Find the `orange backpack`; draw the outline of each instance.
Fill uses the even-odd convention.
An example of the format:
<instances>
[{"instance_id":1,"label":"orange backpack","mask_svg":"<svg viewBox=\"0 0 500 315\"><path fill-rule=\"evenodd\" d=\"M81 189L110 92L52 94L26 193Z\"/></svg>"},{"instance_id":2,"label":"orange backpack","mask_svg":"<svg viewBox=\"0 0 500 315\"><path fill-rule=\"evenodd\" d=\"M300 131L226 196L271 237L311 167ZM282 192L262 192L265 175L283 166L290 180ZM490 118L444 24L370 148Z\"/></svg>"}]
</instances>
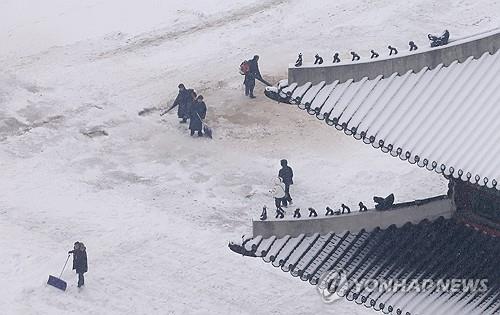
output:
<instances>
[{"instance_id":1,"label":"orange backpack","mask_svg":"<svg viewBox=\"0 0 500 315\"><path fill-rule=\"evenodd\" d=\"M240 65L240 69L239 71L241 75L245 75L249 73L250 69L250 63L246 60L244 60Z\"/></svg>"}]
</instances>

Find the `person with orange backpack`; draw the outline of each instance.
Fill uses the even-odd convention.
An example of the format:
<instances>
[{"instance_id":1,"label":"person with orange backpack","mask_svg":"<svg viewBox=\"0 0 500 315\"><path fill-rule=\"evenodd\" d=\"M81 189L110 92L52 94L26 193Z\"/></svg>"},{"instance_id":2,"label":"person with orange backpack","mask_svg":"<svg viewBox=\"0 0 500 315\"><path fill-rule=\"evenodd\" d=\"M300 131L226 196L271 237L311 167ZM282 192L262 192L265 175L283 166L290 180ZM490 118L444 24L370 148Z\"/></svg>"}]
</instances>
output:
<instances>
[{"instance_id":1,"label":"person with orange backpack","mask_svg":"<svg viewBox=\"0 0 500 315\"><path fill-rule=\"evenodd\" d=\"M245 95L251 98L255 98L254 94L255 82L255 78L268 86L271 85L262 78L258 65L259 56L255 55L252 59L247 61L243 61L240 67L240 73L246 76L243 83L245 86Z\"/></svg>"}]
</instances>

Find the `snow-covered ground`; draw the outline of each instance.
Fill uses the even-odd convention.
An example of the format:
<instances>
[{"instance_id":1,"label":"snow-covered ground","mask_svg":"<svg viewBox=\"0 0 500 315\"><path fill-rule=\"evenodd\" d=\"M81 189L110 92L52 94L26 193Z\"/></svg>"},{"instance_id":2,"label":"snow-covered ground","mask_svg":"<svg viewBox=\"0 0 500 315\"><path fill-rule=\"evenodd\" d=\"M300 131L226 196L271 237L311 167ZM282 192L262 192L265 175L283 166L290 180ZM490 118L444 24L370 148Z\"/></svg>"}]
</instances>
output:
<instances>
[{"instance_id":1,"label":"snow-covered ground","mask_svg":"<svg viewBox=\"0 0 500 315\"><path fill-rule=\"evenodd\" d=\"M300 50L306 58L318 52L328 60L335 49L347 54L351 48L363 54L373 48L383 50L388 43L403 48L410 39L423 46L427 32L439 33L445 28L458 37L499 26L500 3L496 1L458 1L320 0L310 1L258 0L127 1L109 0L53 0L45 1L5 0L0 3L0 258L0 314L309 314L313 313L368 314L373 312L343 300L331 305L323 304L312 286L255 259L238 256L227 249L227 241L250 233L251 219L259 214L262 204L273 204L267 192L283 158L287 158L296 173L292 194L297 205L318 207L370 200L373 195L394 192L399 202L446 192L446 182L438 175L393 158L355 140L289 106L266 100L259 85L256 101L243 97L241 76L236 72L240 62L258 52L262 73L272 83L286 76L286 66ZM208 121L215 131L214 140L191 138L173 113L160 118L156 109L172 103L179 81L202 92L209 108ZM68 268L63 275L70 285L64 293L45 285L49 273L57 276L69 250L77 239L86 243L89 259L86 287L80 292L76 287L76 275ZM82 133L96 127L109 135L91 138ZM143 116L137 114L144 109L153 109Z\"/></svg>"}]
</instances>

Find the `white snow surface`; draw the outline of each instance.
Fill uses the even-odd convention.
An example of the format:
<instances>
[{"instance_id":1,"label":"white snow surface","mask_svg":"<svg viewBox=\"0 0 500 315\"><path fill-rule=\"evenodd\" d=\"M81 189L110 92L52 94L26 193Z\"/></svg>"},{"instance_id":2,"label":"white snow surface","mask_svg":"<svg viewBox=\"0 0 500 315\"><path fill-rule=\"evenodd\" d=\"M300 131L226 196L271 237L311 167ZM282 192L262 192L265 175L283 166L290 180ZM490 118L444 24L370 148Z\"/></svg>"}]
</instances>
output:
<instances>
[{"instance_id":1,"label":"white snow surface","mask_svg":"<svg viewBox=\"0 0 500 315\"><path fill-rule=\"evenodd\" d=\"M374 314L372 310L344 301L324 305L313 287L259 260L230 253L226 242L251 232L251 219L259 215L262 204L273 205L268 190L283 158L287 158L295 173L292 195L297 206L323 208L327 205L370 203L371 197L395 192L398 202L445 193L447 184L442 177L382 153L299 112L296 108L266 100L259 84L256 101L244 97L237 65L258 52L263 76L273 83L286 77L286 68L300 50L306 58L320 52L328 63L335 49L347 55L352 48L361 53L389 44L404 47L410 39L422 45L428 32L440 33L445 27L458 37L490 29L499 25L500 4L496 1L474 0L449 1L327 0L305 1L194 0L190 1L128 0L51 0L45 1L7 0L0 2L0 99L0 302L2 314ZM214 128L214 140L190 138L174 113L160 117L158 109L171 104L180 81L202 93L208 106L207 122ZM86 243L90 265L84 290L76 289L76 274L68 267L61 278L69 282L66 293L45 285L49 273L57 277L68 252L76 240ZM138 115L145 108L152 111Z\"/></svg>"}]
</instances>

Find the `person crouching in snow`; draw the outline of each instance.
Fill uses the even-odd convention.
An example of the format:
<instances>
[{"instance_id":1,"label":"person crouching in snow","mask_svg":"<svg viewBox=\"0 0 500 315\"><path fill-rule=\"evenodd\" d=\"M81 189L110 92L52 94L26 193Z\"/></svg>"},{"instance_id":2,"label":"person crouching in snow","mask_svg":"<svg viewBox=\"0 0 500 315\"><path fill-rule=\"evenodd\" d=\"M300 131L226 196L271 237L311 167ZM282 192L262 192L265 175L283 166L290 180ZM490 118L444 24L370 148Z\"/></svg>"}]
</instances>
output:
<instances>
[{"instance_id":1,"label":"person crouching in snow","mask_svg":"<svg viewBox=\"0 0 500 315\"><path fill-rule=\"evenodd\" d=\"M276 178L274 184L273 188L270 191L275 200L276 212L276 218L284 218L284 211L282 207L281 206L283 202L286 195L285 193L285 189L283 184L281 178Z\"/></svg>"},{"instance_id":2,"label":"person crouching in snow","mask_svg":"<svg viewBox=\"0 0 500 315\"><path fill-rule=\"evenodd\" d=\"M197 131L199 137L203 136L202 131L203 125L202 120L205 119L207 110L206 104L204 103L202 95L198 95L195 102L191 105L190 112L190 122L189 126L191 137Z\"/></svg>"},{"instance_id":3,"label":"person crouching in snow","mask_svg":"<svg viewBox=\"0 0 500 315\"><path fill-rule=\"evenodd\" d=\"M68 254L73 254L73 270L75 270L78 275L78 287L80 287L84 285L84 278L83 274L88 271L87 258L86 249L83 243L77 241L77 242L74 243L74 250L69 251Z\"/></svg>"}]
</instances>

